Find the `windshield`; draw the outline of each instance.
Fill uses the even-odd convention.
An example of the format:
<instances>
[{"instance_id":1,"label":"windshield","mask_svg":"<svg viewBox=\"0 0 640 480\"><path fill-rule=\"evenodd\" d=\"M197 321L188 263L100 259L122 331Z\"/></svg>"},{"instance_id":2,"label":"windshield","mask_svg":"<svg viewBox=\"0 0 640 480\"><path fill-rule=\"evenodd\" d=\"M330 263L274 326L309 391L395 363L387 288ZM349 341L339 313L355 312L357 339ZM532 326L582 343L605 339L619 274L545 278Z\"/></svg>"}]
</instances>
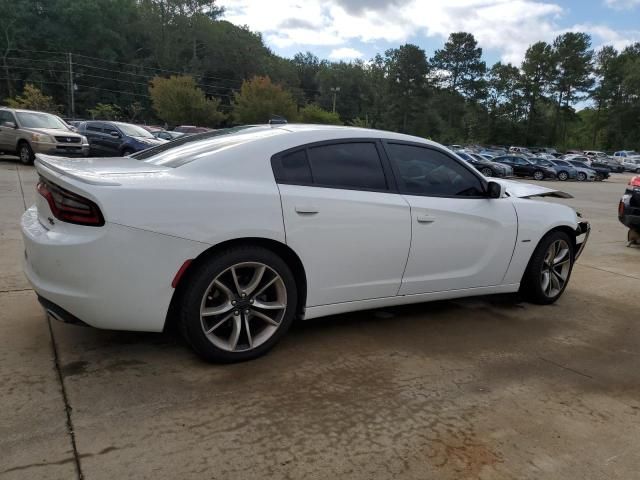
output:
<instances>
[{"instance_id":1,"label":"windshield","mask_svg":"<svg viewBox=\"0 0 640 480\"><path fill-rule=\"evenodd\" d=\"M571 166L570 164L564 161L558 160L552 163L555 163L556 165Z\"/></svg>"},{"instance_id":2,"label":"windshield","mask_svg":"<svg viewBox=\"0 0 640 480\"><path fill-rule=\"evenodd\" d=\"M155 138L151 133L144 129L135 125L125 123L113 122L121 131L124 135L134 137L138 137L149 138L154 139Z\"/></svg>"},{"instance_id":3,"label":"windshield","mask_svg":"<svg viewBox=\"0 0 640 480\"><path fill-rule=\"evenodd\" d=\"M130 157L156 165L161 165L174 168L184 165L213 152L269 136L286 133L286 130L262 126L241 126L181 137L172 141L144 150Z\"/></svg>"},{"instance_id":4,"label":"windshield","mask_svg":"<svg viewBox=\"0 0 640 480\"><path fill-rule=\"evenodd\" d=\"M55 129L68 130L67 126L57 117L54 115L45 113L25 112L16 112L17 117L21 127L26 128L40 128Z\"/></svg>"}]
</instances>

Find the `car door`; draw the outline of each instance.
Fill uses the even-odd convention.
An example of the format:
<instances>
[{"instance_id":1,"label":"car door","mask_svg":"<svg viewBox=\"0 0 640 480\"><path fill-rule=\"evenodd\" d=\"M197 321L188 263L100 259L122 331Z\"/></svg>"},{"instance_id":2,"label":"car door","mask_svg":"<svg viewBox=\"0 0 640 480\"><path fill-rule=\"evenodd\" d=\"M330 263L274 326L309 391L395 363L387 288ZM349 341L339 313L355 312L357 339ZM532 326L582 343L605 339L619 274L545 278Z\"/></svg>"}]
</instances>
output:
<instances>
[{"instance_id":1,"label":"car door","mask_svg":"<svg viewBox=\"0 0 640 480\"><path fill-rule=\"evenodd\" d=\"M272 162L275 176L279 186L287 244L300 256L307 275L307 307L394 296L398 293L409 250L411 238L411 220L409 205L394 189L392 175L381 154L381 145L376 141L365 139L312 144L274 156Z\"/></svg>"},{"instance_id":2,"label":"car door","mask_svg":"<svg viewBox=\"0 0 640 480\"><path fill-rule=\"evenodd\" d=\"M89 142L90 146L90 154L97 156L105 156L105 149L103 139L103 124L100 122L95 122L86 122L83 129L82 133L86 136Z\"/></svg>"},{"instance_id":3,"label":"car door","mask_svg":"<svg viewBox=\"0 0 640 480\"><path fill-rule=\"evenodd\" d=\"M123 142L123 134L116 126L112 124L106 123L104 127L104 136L103 138L104 148L107 156L117 156L121 155L121 145Z\"/></svg>"},{"instance_id":4,"label":"car door","mask_svg":"<svg viewBox=\"0 0 640 480\"><path fill-rule=\"evenodd\" d=\"M16 146L16 142L14 141L15 133L15 129L11 127L4 126L4 122L13 122L15 125L15 119L12 113L8 111L4 110L0 110L0 151L6 151L13 152Z\"/></svg>"},{"instance_id":5,"label":"car door","mask_svg":"<svg viewBox=\"0 0 640 480\"><path fill-rule=\"evenodd\" d=\"M397 180L398 188L411 207L412 237L409 257L399 294L406 295L500 285L508 268L514 248L517 234L517 217L512 203L508 198L492 199L485 195L486 183L476 172L443 151L418 144L399 142L385 142L385 148Z\"/></svg>"}]
</instances>

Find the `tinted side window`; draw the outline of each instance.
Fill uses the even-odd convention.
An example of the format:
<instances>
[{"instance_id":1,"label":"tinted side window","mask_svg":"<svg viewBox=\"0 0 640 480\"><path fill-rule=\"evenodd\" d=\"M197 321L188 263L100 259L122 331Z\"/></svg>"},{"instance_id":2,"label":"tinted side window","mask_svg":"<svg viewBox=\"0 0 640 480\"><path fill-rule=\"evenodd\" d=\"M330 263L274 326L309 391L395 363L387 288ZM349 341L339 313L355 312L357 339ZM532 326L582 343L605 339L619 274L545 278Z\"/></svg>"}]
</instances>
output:
<instances>
[{"instance_id":1,"label":"tinted side window","mask_svg":"<svg viewBox=\"0 0 640 480\"><path fill-rule=\"evenodd\" d=\"M312 184L312 179L311 172L305 149L288 153L276 158L273 164L276 181L284 183L291 183Z\"/></svg>"},{"instance_id":2,"label":"tinted side window","mask_svg":"<svg viewBox=\"0 0 640 480\"><path fill-rule=\"evenodd\" d=\"M86 130L92 132L100 132L102 131L101 124L86 124Z\"/></svg>"},{"instance_id":3,"label":"tinted side window","mask_svg":"<svg viewBox=\"0 0 640 480\"><path fill-rule=\"evenodd\" d=\"M0 111L0 124L6 122L11 122L15 123L15 118L14 118L12 113L7 111Z\"/></svg>"},{"instance_id":4,"label":"tinted side window","mask_svg":"<svg viewBox=\"0 0 640 480\"><path fill-rule=\"evenodd\" d=\"M344 188L351 188L371 190L387 190L387 185L381 161L375 143L371 142L352 142L346 143L325 145L308 148L308 157L314 184L321 186Z\"/></svg>"},{"instance_id":5,"label":"tinted side window","mask_svg":"<svg viewBox=\"0 0 640 480\"><path fill-rule=\"evenodd\" d=\"M453 159L438 151L417 146L398 144L388 144L388 150L391 161L398 173L401 192L410 194L444 196L483 196L483 187L481 181L470 171Z\"/></svg>"}]
</instances>

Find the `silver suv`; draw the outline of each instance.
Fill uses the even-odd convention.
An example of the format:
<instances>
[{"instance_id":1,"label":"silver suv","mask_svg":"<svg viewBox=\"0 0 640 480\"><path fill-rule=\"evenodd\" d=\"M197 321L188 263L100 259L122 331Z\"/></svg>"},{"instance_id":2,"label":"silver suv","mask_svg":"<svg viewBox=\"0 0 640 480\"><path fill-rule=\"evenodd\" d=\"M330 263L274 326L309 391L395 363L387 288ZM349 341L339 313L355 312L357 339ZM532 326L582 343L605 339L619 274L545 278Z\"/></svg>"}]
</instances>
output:
<instances>
[{"instance_id":1,"label":"silver suv","mask_svg":"<svg viewBox=\"0 0 640 480\"><path fill-rule=\"evenodd\" d=\"M11 154L17 154L23 164L32 164L36 153L67 156L89 156L89 144L85 136L72 132L69 128L59 117L48 113L27 110L4 108L0 108L0 151Z\"/></svg>"}]
</instances>

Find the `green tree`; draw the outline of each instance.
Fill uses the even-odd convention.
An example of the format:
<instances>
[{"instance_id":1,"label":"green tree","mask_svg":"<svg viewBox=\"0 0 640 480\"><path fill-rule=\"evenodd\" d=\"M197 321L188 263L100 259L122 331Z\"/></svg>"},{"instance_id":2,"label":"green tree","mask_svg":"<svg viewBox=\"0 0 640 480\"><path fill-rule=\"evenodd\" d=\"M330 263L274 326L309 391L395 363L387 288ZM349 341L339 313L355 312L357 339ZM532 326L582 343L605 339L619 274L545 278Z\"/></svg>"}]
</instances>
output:
<instances>
[{"instance_id":1,"label":"green tree","mask_svg":"<svg viewBox=\"0 0 640 480\"><path fill-rule=\"evenodd\" d=\"M544 99L549 89L554 73L554 61L553 50L551 46L545 42L537 42L529 47L526 52L521 68L522 74L521 78L523 95L527 106L527 121L525 143L530 144L534 141L536 128L537 113L536 109L540 101Z\"/></svg>"},{"instance_id":2,"label":"green tree","mask_svg":"<svg viewBox=\"0 0 640 480\"><path fill-rule=\"evenodd\" d=\"M318 124L343 125L343 123L337 113L326 111L316 104L308 104L300 110L299 117L299 121L303 123Z\"/></svg>"},{"instance_id":3,"label":"green tree","mask_svg":"<svg viewBox=\"0 0 640 480\"><path fill-rule=\"evenodd\" d=\"M90 113L92 119L101 120L117 120L121 119L122 114L122 110L119 106L112 104L107 104L99 103L93 108L88 110L89 115Z\"/></svg>"},{"instance_id":4,"label":"green tree","mask_svg":"<svg viewBox=\"0 0 640 480\"><path fill-rule=\"evenodd\" d=\"M440 72L440 80L443 85L451 90L471 98L478 98L482 93L484 86L483 77L486 70L486 64L481 59L483 50L477 46L477 42L472 34L464 32L457 32L450 35L443 49L436 50L431 62L432 68Z\"/></svg>"},{"instance_id":5,"label":"green tree","mask_svg":"<svg viewBox=\"0 0 640 480\"><path fill-rule=\"evenodd\" d=\"M193 124L212 127L218 126L226 116L218 110L220 102L216 99L208 99L191 76L172 76L168 78L156 77L151 81L149 92L154 110L160 119L172 125L185 124Z\"/></svg>"},{"instance_id":6,"label":"green tree","mask_svg":"<svg viewBox=\"0 0 640 480\"><path fill-rule=\"evenodd\" d=\"M7 105L12 108L17 108L42 111L56 114L59 113L59 107L54 101L53 97L45 95L42 91L33 85L29 84L26 84L22 94L15 97L6 99Z\"/></svg>"},{"instance_id":7,"label":"green tree","mask_svg":"<svg viewBox=\"0 0 640 480\"><path fill-rule=\"evenodd\" d=\"M242 124L265 123L269 121L273 116L280 116L284 117L289 121L295 120L297 116L297 106L291 94L285 90L279 85L273 83L269 77L264 77L256 76L250 80L244 81L240 90L234 95L233 116L235 121Z\"/></svg>"}]
</instances>

